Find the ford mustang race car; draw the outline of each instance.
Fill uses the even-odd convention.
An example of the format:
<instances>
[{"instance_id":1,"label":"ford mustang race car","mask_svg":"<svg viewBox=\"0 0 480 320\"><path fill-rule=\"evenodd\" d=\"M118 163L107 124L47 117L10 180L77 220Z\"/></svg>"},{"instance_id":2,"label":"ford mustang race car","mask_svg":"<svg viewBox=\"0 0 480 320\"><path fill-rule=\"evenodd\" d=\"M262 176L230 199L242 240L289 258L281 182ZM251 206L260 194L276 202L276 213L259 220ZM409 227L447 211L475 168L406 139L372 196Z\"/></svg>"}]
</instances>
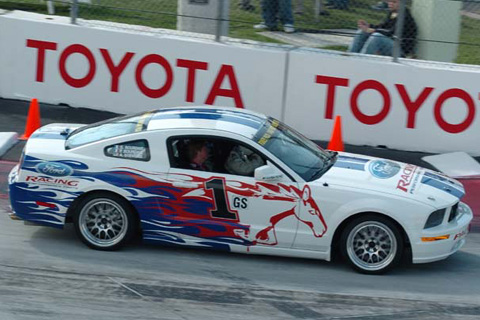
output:
<instances>
[{"instance_id":1,"label":"ford mustang race car","mask_svg":"<svg viewBox=\"0 0 480 320\"><path fill-rule=\"evenodd\" d=\"M191 107L164 109L109 120L91 125L69 124L51 124L38 129L27 142L19 164L9 173L9 188L12 211L10 217L60 229L68 222L73 222L79 238L92 249L115 250L128 243L139 232L144 241L238 252L313 258L329 260L338 252L357 271L374 274L382 273L397 265L404 255L417 264L445 259L463 246L473 214L470 208L460 201L465 190L460 183L442 174L412 165L366 156L324 150L311 141L278 120L253 112L229 108Z\"/></svg>"}]
</instances>

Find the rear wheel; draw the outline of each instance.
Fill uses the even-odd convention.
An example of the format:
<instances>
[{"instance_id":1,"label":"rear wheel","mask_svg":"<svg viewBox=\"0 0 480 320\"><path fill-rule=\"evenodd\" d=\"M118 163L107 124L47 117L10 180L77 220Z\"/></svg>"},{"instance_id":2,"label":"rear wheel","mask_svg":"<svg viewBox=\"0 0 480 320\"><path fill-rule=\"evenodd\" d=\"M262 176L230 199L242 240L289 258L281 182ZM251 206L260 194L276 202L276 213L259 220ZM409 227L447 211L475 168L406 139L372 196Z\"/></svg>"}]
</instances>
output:
<instances>
[{"instance_id":1,"label":"rear wheel","mask_svg":"<svg viewBox=\"0 0 480 320\"><path fill-rule=\"evenodd\" d=\"M401 259L403 251L403 238L396 225L388 219L381 216L373 215L365 215L351 221L342 232L341 241L341 250L343 258L348 261L353 268L360 272L370 274L380 274L385 272L397 265Z\"/></svg>"},{"instance_id":2,"label":"rear wheel","mask_svg":"<svg viewBox=\"0 0 480 320\"><path fill-rule=\"evenodd\" d=\"M80 203L74 217L75 228L78 236L86 245L94 249L101 250L114 250L118 249L129 242L137 229L137 218L128 202L120 197L105 193L97 193L88 196L84 199Z\"/></svg>"}]
</instances>

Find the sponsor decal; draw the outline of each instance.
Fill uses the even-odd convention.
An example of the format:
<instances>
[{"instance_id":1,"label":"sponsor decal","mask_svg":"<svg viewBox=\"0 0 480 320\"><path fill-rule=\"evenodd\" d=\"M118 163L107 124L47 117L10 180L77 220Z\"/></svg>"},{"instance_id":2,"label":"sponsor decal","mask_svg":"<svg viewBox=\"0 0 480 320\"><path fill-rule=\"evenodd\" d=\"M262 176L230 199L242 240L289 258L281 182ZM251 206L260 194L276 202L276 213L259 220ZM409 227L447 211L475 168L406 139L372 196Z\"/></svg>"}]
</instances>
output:
<instances>
[{"instance_id":1,"label":"sponsor decal","mask_svg":"<svg viewBox=\"0 0 480 320\"><path fill-rule=\"evenodd\" d=\"M269 127L265 133L260 139L258 142L260 145L264 146L270 139L276 130L279 125L279 123L277 120L273 120L270 127Z\"/></svg>"},{"instance_id":2,"label":"sponsor decal","mask_svg":"<svg viewBox=\"0 0 480 320\"><path fill-rule=\"evenodd\" d=\"M111 157L127 159L136 160L141 160L148 161L150 158L147 142L144 140L141 141L131 142L106 147L105 152L106 155Z\"/></svg>"},{"instance_id":3,"label":"sponsor decal","mask_svg":"<svg viewBox=\"0 0 480 320\"><path fill-rule=\"evenodd\" d=\"M468 228L465 229L458 233L454 236L454 241L458 239L460 239L467 235L468 231Z\"/></svg>"},{"instance_id":4,"label":"sponsor decal","mask_svg":"<svg viewBox=\"0 0 480 320\"><path fill-rule=\"evenodd\" d=\"M369 165L369 170L372 175L378 178L383 179L387 179L392 177L396 175L400 170L400 165L392 161L386 160L373 160Z\"/></svg>"},{"instance_id":5,"label":"sponsor decal","mask_svg":"<svg viewBox=\"0 0 480 320\"><path fill-rule=\"evenodd\" d=\"M53 80L45 78L46 63L47 59L57 59L58 73L59 77L55 81L61 80L67 85L73 88L81 88L92 86L92 81L101 77L97 75L107 69L110 76L109 92L120 92L120 80L126 69L135 69L134 74L130 72L123 77L130 76L130 81L134 81L139 91L145 96L152 99L157 99L168 95L174 85L175 72L185 72L187 76L185 91L185 102L195 102L195 93L199 81L197 75L214 72L216 76L211 82L210 91L202 104L213 105L218 97L223 97L231 99L237 108L244 108L244 104L234 65L223 64L218 68L214 65L205 61L185 59L168 59L157 53L151 53L144 56L140 53L128 51L124 52L120 62L115 63L118 53L111 54L111 49L103 48L88 47L80 43L74 43L67 46L54 42L37 39L27 39L26 47L32 49L36 54L36 62L35 81L41 83ZM88 64L85 75L79 78L72 74L67 65L67 59L73 55L83 56ZM151 87L143 78L144 70L154 66L163 71L165 76L162 87ZM101 53L101 58L98 57L97 52Z\"/></svg>"},{"instance_id":6,"label":"sponsor decal","mask_svg":"<svg viewBox=\"0 0 480 320\"><path fill-rule=\"evenodd\" d=\"M398 189L404 192L408 192L408 189L412 182L417 166L409 164L407 165L406 165L400 177L400 179L397 184L397 189ZM416 185L418 181L418 175L414 182L414 185ZM412 186L412 190L413 192L413 188Z\"/></svg>"},{"instance_id":7,"label":"sponsor decal","mask_svg":"<svg viewBox=\"0 0 480 320\"><path fill-rule=\"evenodd\" d=\"M69 166L61 163L51 162L42 162L35 167L35 169L38 173L45 174L47 175L56 177L69 176L73 173L73 169Z\"/></svg>"},{"instance_id":8,"label":"sponsor decal","mask_svg":"<svg viewBox=\"0 0 480 320\"><path fill-rule=\"evenodd\" d=\"M391 98L395 95L399 95L405 110L406 129L414 129L419 126L416 121L416 117L420 109L424 106L428 104L427 100L434 101L432 122L437 124L439 128L448 133L455 134L463 132L472 127L475 119L476 112L475 100L476 94L468 92L459 88L451 88L443 90L432 87L424 87L420 93L416 96L411 93L405 84L395 83L395 90L393 90L379 81L372 79L365 80L358 83L348 78L335 77L324 75L316 75L315 79L315 83L326 86L325 119L333 119L337 104L337 92L341 92L344 95L349 95L350 99L350 111L354 118L360 122L367 125L375 125L384 121L391 112L393 103ZM459 123L451 123L441 114L450 99L461 101L466 111L465 118ZM369 91L376 92L381 96L381 102L379 112L373 115L364 113L360 104L362 94Z\"/></svg>"},{"instance_id":9,"label":"sponsor decal","mask_svg":"<svg viewBox=\"0 0 480 320\"><path fill-rule=\"evenodd\" d=\"M79 182L79 181L75 180L71 180L63 178L55 178L39 176L27 176L26 178L26 182L31 182L35 183L53 185L67 187L77 187Z\"/></svg>"}]
</instances>

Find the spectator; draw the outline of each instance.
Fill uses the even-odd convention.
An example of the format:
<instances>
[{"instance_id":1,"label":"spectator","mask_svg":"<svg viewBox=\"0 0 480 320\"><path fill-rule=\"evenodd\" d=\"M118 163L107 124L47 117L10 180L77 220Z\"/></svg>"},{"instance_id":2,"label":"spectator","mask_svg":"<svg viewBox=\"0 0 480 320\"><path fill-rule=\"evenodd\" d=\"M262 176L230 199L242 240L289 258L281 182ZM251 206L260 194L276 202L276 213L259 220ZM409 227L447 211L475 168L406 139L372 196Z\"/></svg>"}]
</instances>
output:
<instances>
[{"instance_id":1,"label":"spectator","mask_svg":"<svg viewBox=\"0 0 480 320\"><path fill-rule=\"evenodd\" d=\"M239 3L240 10L241 9L247 11L254 11L256 7L251 4L251 0L241 0Z\"/></svg>"},{"instance_id":2,"label":"spectator","mask_svg":"<svg viewBox=\"0 0 480 320\"><path fill-rule=\"evenodd\" d=\"M203 171L212 171L207 167L206 160L208 159L209 155L208 149L205 141L201 140L193 140L188 145L188 156L190 161L189 166L190 169L198 170Z\"/></svg>"},{"instance_id":3,"label":"spectator","mask_svg":"<svg viewBox=\"0 0 480 320\"><path fill-rule=\"evenodd\" d=\"M377 25L369 24L364 20L358 20L358 30L349 48L350 52L369 54L388 55L388 56L392 55L394 42L393 37L395 33L395 29L399 8L400 0L388 0L388 5L389 9L387 17L384 21ZM408 9L406 7L405 12L405 18L402 32L401 49L401 56L406 56L414 52L417 33L417 27L415 22Z\"/></svg>"},{"instance_id":4,"label":"spectator","mask_svg":"<svg viewBox=\"0 0 480 320\"><path fill-rule=\"evenodd\" d=\"M233 147L225 164L225 168L229 173L238 175L247 176L253 176L254 170L259 167L265 164L261 157L249 149L242 146L238 145Z\"/></svg>"},{"instance_id":5,"label":"spectator","mask_svg":"<svg viewBox=\"0 0 480 320\"><path fill-rule=\"evenodd\" d=\"M277 30L278 19L283 24L284 32L289 33L295 32L294 26L294 22L292 10L292 5L291 0L262 0L261 4L262 12L263 22L259 24L254 26L254 28L259 30L266 29L273 31Z\"/></svg>"}]
</instances>

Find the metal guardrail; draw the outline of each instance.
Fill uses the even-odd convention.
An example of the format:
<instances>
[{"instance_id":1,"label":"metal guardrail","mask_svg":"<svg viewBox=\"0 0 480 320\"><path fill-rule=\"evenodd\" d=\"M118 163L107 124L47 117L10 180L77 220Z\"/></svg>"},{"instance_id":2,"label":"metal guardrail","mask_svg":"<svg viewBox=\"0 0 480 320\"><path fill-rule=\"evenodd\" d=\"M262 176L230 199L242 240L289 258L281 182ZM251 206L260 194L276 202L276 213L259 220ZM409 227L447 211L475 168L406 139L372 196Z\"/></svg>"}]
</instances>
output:
<instances>
[{"instance_id":1,"label":"metal guardrail","mask_svg":"<svg viewBox=\"0 0 480 320\"><path fill-rule=\"evenodd\" d=\"M0 8L24 10L51 14L53 8L58 15L69 15L73 24L78 23L78 19L93 20L98 24L119 22L118 27L126 28L130 25L140 25L177 31L179 18L190 18L197 22L192 31L197 32L201 29L196 27L206 23L216 23L214 34L216 41L220 41L224 35L236 38L269 42L278 42L292 45L376 54L392 56L393 62L403 56L428 60L446 61L469 64L480 64L480 0L463 1L457 0L256 0L54 0L50 1L36 0L0 0ZM201 6L209 3L213 5L217 14L211 15L182 10L187 6ZM453 51L448 57L440 57L430 52ZM221 27L221 23L228 20L228 33ZM427 5L436 7L430 12L424 11ZM190 36L202 37L201 33L191 33ZM425 26L427 20L436 22L431 25ZM226 15L221 15L225 8L229 9ZM367 21L364 26L358 21ZM428 18L427 14L436 14Z\"/></svg>"}]
</instances>

